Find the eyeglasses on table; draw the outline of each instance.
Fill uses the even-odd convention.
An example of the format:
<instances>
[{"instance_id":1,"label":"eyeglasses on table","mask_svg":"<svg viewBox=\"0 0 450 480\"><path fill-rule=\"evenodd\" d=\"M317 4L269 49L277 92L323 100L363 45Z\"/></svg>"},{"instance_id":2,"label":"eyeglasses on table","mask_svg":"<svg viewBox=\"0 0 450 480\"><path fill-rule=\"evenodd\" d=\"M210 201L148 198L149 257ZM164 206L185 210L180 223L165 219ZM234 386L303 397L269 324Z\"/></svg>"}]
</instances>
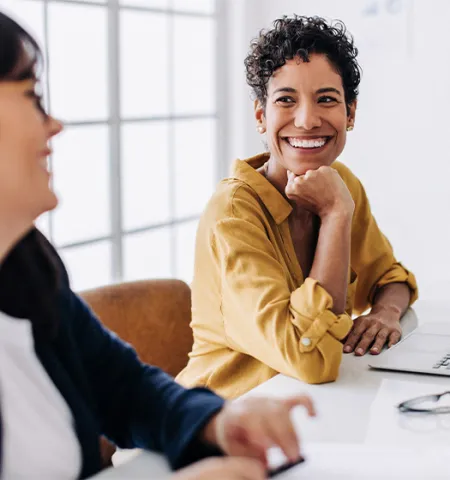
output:
<instances>
[{"instance_id":1,"label":"eyeglasses on table","mask_svg":"<svg viewBox=\"0 0 450 480\"><path fill-rule=\"evenodd\" d=\"M434 394L426 395L407 400L397 405L398 410L402 413L413 413L436 414L450 414L450 405L437 405L441 398L445 396L450 396L450 391L446 391L438 394ZM435 406L424 406L430 403L434 403Z\"/></svg>"}]
</instances>

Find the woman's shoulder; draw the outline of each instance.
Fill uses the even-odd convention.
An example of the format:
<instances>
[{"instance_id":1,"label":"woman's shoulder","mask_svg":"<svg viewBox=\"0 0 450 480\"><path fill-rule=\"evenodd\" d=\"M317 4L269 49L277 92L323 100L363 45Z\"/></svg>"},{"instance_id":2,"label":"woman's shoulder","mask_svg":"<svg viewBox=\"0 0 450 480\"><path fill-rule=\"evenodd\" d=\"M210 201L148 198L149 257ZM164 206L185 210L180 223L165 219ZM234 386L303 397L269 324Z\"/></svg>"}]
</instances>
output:
<instances>
[{"instance_id":1,"label":"woman's shoulder","mask_svg":"<svg viewBox=\"0 0 450 480\"><path fill-rule=\"evenodd\" d=\"M336 170L337 170L341 177L345 182L349 181L350 182L354 181L358 181L357 177L356 176L348 166L347 166L343 163L339 161L335 161L331 166Z\"/></svg>"},{"instance_id":2,"label":"woman's shoulder","mask_svg":"<svg viewBox=\"0 0 450 480\"><path fill-rule=\"evenodd\" d=\"M363 192L363 187L358 177L354 174L350 168L341 162L335 161L331 166L337 171L347 186L354 199L359 197Z\"/></svg>"},{"instance_id":3,"label":"woman's shoulder","mask_svg":"<svg viewBox=\"0 0 450 480\"><path fill-rule=\"evenodd\" d=\"M264 209L261 200L256 192L252 187L242 180L234 177L230 177L222 180L218 185L207 205L204 211L203 217L207 218L212 223L216 223L223 220L240 218L245 219L260 217L265 215Z\"/></svg>"}]
</instances>

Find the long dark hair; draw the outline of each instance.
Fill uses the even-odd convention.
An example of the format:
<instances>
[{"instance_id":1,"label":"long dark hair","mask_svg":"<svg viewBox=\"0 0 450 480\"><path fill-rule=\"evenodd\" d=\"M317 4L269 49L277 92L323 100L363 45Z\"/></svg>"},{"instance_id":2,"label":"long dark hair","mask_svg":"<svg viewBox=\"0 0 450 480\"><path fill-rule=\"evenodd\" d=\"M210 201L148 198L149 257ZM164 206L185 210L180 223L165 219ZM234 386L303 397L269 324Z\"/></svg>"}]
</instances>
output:
<instances>
[{"instance_id":1,"label":"long dark hair","mask_svg":"<svg viewBox=\"0 0 450 480\"><path fill-rule=\"evenodd\" d=\"M57 295L61 284L66 274L62 263L56 251L48 241L36 228L32 228L24 237L20 239L0 265L0 311L15 317L29 319L32 323L35 333L40 336L51 338L56 332L59 317ZM42 61L41 51L34 38L12 19L0 12L0 82L7 81L19 81L32 78L38 79Z\"/></svg>"}]
</instances>

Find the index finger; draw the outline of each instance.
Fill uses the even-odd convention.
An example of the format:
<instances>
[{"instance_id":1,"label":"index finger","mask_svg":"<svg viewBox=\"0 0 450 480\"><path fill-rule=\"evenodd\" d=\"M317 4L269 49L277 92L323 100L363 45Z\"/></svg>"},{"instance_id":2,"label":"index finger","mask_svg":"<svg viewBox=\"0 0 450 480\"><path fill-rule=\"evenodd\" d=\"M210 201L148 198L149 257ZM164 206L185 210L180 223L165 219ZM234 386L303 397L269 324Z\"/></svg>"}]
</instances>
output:
<instances>
[{"instance_id":1,"label":"index finger","mask_svg":"<svg viewBox=\"0 0 450 480\"><path fill-rule=\"evenodd\" d=\"M288 180L293 181L296 177L296 176L292 171L288 170L287 171Z\"/></svg>"},{"instance_id":2,"label":"index finger","mask_svg":"<svg viewBox=\"0 0 450 480\"><path fill-rule=\"evenodd\" d=\"M363 320L363 317L359 317L362 319L357 323L357 320L355 320L352 328L345 342L344 347L344 352L349 353L353 351L364 333L369 326L367 322Z\"/></svg>"},{"instance_id":3,"label":"index finger","mask_svg":"<svg viewBox=\"0 0 450 480\"><path fill-rule=\"evenodd\" d=\"M284 404L277 404L274 408L267 412L264 421L266 433L271 444L279 447L290 461L294 461L298 459L300 455L300 443L291 418L289 408Z\"/></svg>"},{"instance_id":4,"label":"index finger","mask_svg":"<svg viewBox=\"0 0 450 480\"><path fill-rule=\"evenodd\" d=\"M295 396L285 399L284 402L288 409L291 409L297 406L304 406L307 411L309 416L316 416L316 411L312 399L307 395L298 395L300 396Z\"/></svg>"}]
</instances>

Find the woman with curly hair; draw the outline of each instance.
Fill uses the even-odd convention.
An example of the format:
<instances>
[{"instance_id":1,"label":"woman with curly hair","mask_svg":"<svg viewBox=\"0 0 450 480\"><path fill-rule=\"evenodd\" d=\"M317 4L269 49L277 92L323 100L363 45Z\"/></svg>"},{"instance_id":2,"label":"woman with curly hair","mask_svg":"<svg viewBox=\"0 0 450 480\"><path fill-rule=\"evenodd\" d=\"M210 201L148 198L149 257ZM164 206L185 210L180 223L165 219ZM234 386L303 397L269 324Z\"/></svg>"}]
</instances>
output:
<instances>
[{"instance_id":1,"label":"woman with curly hair","mask_svg":"<svg viewBox=\"0 0 450 480\"><path fill-rule=\"evenodd\" d=\"M347 167L336 161L344 149L347 133L354 128L360 72L355 45L342 22L328 23L324 18L295 16L275 20L272 30L264 31L253 41L245 63L248 83L255 96L254 106L257 131L265 135L268 152L234 163L231 177L221 182L202 216L197 235L195 276L193 283L193 321L194 344L188 365L177 379L186 385L206 385L228 397L237 397L280 372L313 384L334 381L337 377L343 351L363 355L368 350L373 354L379 353L385 344L394 345L401 337L400 318L417 296L416 279L395 258L390 244L377 226L362 184ZM361 315L352 322L351 314Z\"/></svg>"}]
</instances>

